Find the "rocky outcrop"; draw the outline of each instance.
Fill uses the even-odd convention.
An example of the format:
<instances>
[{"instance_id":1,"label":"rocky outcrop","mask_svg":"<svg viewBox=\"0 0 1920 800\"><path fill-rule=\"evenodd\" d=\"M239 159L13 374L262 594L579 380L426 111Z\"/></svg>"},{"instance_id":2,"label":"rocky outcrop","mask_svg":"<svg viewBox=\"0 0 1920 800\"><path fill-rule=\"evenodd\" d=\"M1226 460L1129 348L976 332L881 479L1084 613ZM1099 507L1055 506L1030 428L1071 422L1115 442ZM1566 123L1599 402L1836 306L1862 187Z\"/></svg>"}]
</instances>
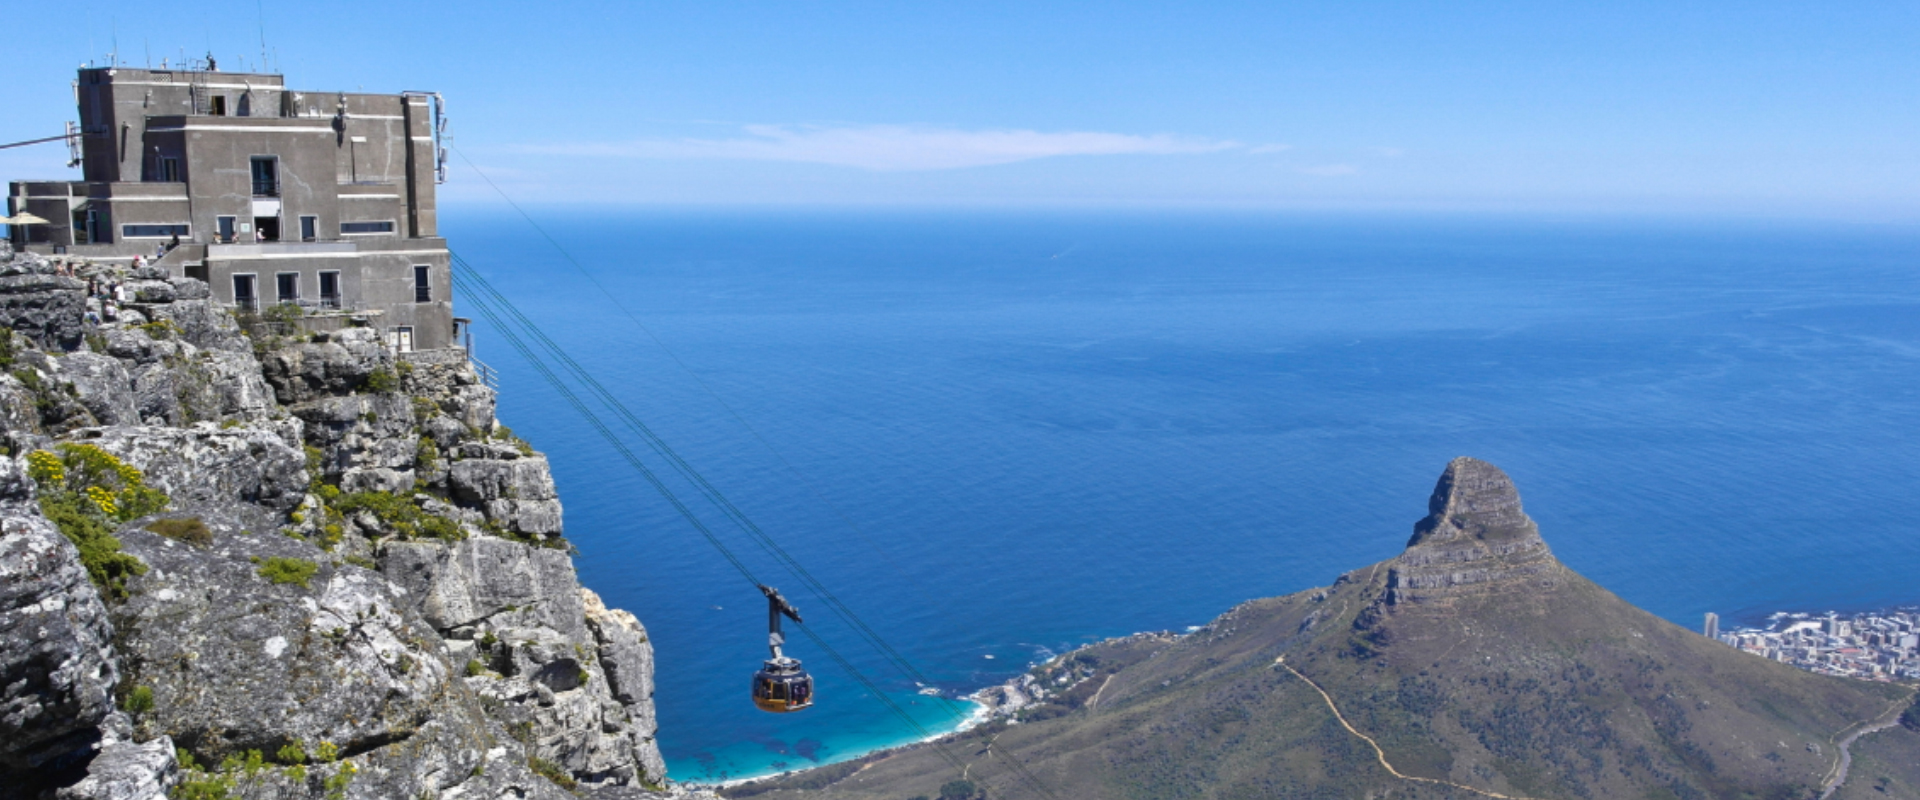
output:
<instances>
[{"instance_id":1,"label":"rocky outcrop","mask_svg":"<svg viewBox=\"0 0 1920 800\"><path fill-rule=\"evenodd\" d=\"M113 710L112 688L120 676L110 644L113 632L104 603L92 586L75 546L31 506L30 483L15 460L0 458L0 771L35 769L70 756L93 740L96 726Z\"/></svg>"},{"instance_id":2,"label":"rocky outcrop","mask_svg":"<svg viewBox=\"0 0 1920 800\"><path fill-rule=\"evenodd\" d=\"M75 278L58 275L29 258L15 258L0 266L0 318L6 319L8 328L49 349L72 350L79 346L85 331L85 283Z\"/></svg>"},{"instance_id":3,"label":"rocky outcrop","mask_svg":"<svg viewBox=\"0 0 1920 800\"><path fill-rule=\"evenodd\" d=\"M1389 605L1449 602L1458 598L1515 588L1553 584L1563 569L1541 538L1534 522L1524 513L1516 487L1503 471L1487 462L1461 456L1451 462L1441 476L1429 501L1429 515L1418 523L1405 551L1391 563L1385 600Z\"/></svg>"},{"instance_id":4,"label":"rocky outcrop","mask_svg":"<svg viewBox=\"0 0 1920 800\"><path fill-rule=\"evenodd\" d=\"M19 333L0 344L0 438L11 449L0 470L0 798L155 798L172 789L198 796L372 798L439 796L549 798L652 796L667 783L655 737L651 647L639 622L579 585L564 538L562 509L546 459L494 420L494 395L457 351L394 356L370 328L348 328L310 336L246 335L200 282L149 269L131 276L85 265L93 277L122 282L132 298L112 324L87 322L83 283L24 256L0 266L0 325ZM92 500L66 501L54 520L39 506L23 455L77 442L167 498L164 511L127 521ZM109 602L90 578L86 560L111 551L138 561ZM91 497L62 483L50 497ZM123 519L89 534L76 526Z\"/></svg>"}]
</instances>

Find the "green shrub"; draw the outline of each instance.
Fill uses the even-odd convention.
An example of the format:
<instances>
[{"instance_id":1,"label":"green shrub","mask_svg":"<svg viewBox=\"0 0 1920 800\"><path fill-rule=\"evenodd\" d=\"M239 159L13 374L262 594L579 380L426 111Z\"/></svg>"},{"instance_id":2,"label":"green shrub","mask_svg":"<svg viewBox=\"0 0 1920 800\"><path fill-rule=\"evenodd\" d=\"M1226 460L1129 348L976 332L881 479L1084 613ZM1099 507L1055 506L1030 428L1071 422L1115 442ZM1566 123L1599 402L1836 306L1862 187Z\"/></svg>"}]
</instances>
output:
<instances>
[{"instance_id":1,"label":"green shrub","mask_svg":"<svg viewBox=\"0 0 1920 800\"><path fill-rule=\"evenodd\" d=\"M202 547L209 546L213 540L212 532L200 517L155 520L146 526L147 530L162 536Z\"/></svg>"},{"instance_id":2,"label":"green shrub","mask_svg":"<svg viewBox=\"0 0 1920 800\"><path fill-rule=\"evenodd\" d=\"M477 659L471 659L466 665L465 672L468 677L476 677L485 674L487 671L485 664L481 661Z\"/></svg>"},{"instance_id":3,"label":"green shrub","mask_svg":"<svg viewBox=\"0 0 1920 800\"><path fill-rule=\"evenodd\" d=\"M577 781L560 766L550 761L536 757L530 757L528 764L532 771L564 789L571 791L577 787Z\"/></svg>"},{"instance_id":4,"label":"green shrub","mask_svg":"<svg viewBox=\"0 0 1920 800\"><path fill-rule=\"evenodd\" d=\"M148 334L150 338L157 340L167 340L183 331L171 320L162 319L140 325L139 327Z\"/></svg>"},{"instance_id":5,"label":"green shrub","mask_svg":"<svg viewBox=\"0 0 1920 800\"><path fill-rule=\"evenodd\" d=\"M967 780L956 780L946 783L941 787L939 796L940 800L971 800L976 797L978 791L975 784Z\"/></svg>"},{"instance_id":6,"label":"green shrub","mask_svg":"<svg viewBox=\"0 0 1920 800\"><path fill-rule=\"evenodd\" d=\"M152 689L146 686L136 686L129 694L123 705L123 710L130 714L139 714L151 711L154 706L154 697Z\"/></svg>"},{"instance_id":7,"label":"green shrub","mask_svg":"<svg viewBox=\"0 0 1920 800\"><path fill-rule=\"evenodd\" d=\"M0 328L0 369L12 368L18 355L18 347L13 330Z\"/></svg>"},{"instance_id":8,"label":"green shrub","mask_svg":"<svg viewBox=\"0 0 1920 800\"><path fill-rule=\"evenodd\" d=\"M286 764L305 764L308 760L308 755L305 750L304 745L300 740L296 739L284 746L277 752L276 757L279 762Z\"/></svg>"},{"instance_id":9,"label":"green shrub","mask_svg":"<svg viewBox=\"0 0 1920 800\"><path fill-rule=\"evenodd\" d=\"M385 393L394 391L399 388L399 381L394 372L383 367L374 370L367 376L364 386L367 391L378 393Z\"/></svg>"},{"instance_id":10,"label":"green shrub","mask_svg":"<svg viewBox=\"0 0 1920 800\"><path fill-rule=\"evenodd\" d=\"M458 524L451 519L427 513L411 500L389 492L357 492L343 495L331 506L342 514L349 515L364 512L371 513L384 530L408 539L427 538L455 541L465 538Z\"/></svg>"},{"instance_id":11,"label":"green shrub","mask_svg":"<svg viewBox=\"0 0 1920 800\"><path fill-rule=\"evenodd\" d=\"M258 571L259 575L275 584L297 584L303 587L308 587L309 581L318 569L318 563L304 559L280 557L267 558Z\"/></svg>"},{"instance_id":12,"label":"green shrub","mask_svg":"<svg viewBox=\"0 0 1920 800\"><path fill-rule=\"evenodd\" d=\"M357 771L357 767L351 762L343 762L335 774L324 781L325 797L329 800L342 800L345 796L345 791Z\"/></svg>"}]
</instances>

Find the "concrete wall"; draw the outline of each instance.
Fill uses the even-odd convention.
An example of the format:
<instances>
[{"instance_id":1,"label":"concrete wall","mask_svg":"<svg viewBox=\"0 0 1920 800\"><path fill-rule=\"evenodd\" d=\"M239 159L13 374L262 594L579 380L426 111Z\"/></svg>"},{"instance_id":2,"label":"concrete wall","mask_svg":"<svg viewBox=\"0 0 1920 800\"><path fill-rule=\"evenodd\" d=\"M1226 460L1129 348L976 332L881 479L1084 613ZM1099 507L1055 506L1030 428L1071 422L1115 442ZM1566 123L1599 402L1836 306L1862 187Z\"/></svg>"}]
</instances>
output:
<instances>
[{"instance_id":1,"label":"concrete wall","mask_svg":"<svg viewBox=\"0 0 1920 800\"><path fill-rule=\"evenodd\" d=\"M208 278L216 297L232 302L234 274L254 274L261 302L274 302L277 273L298 273L304 300L317 301L319 272L339 271L343 305L380 312L379 325L410 327L415 348L438 348L452 343L450 256L437 233L436 150L432 100L424 95L289 91L278 75L114 68L81 70L77 86L85 180L78 182L14 182L9 212L30 211L53 222L32 230L31 247L93 258L130 260L135 254L149 256L172 237L125 237L124 224L188 224L182 244L207 245L203 262L169 259ZM278 192L257 192L251 176L253 157L275 158ZM72 222L75 209L92 210L100 236L86 245L76 243ZM416 302L414 266L429 267L430 300ZM342 223L393 223L390 231L346 233ZM278 239L268 243L254 222L263 216L278 220ZM232 217L235 236L225 243L218 239L221 217ZM301 218L314 217L315 237L303 243ZM167 175L163 159L176 159L175 174ZM213 115L214 98L221 98L225 114Z\"/></svg>"}]
</instances>

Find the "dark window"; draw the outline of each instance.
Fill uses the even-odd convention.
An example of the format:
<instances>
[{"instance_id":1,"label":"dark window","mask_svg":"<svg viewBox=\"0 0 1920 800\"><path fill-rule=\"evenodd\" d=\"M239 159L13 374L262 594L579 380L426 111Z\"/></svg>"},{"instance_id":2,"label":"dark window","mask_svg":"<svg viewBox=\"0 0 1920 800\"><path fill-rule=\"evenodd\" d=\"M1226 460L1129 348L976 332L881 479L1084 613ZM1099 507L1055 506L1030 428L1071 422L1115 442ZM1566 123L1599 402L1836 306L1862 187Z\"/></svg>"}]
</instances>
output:
<instances>
[{"instance_id":1,"label":"dark window","mask_svg":"<svg viewBox=\"0 0 1920 800\"><path fill-rule=\"evenodd\" d=\"M174 236L186 237L190 236L188 224L123 224L121 236L125 238L168 238Z\"/></svg>"},{"instance_id":2,"label":"dark window","mask_svg":"<svg viewBox=\"0 0 1920 800\"><path fill-rule=\"evenodd\" d=\"M423 303L432 301L431 289L429 275L429 267L424 265L414 266L414 280L415 302Z\"/></svg>"},{"instance_id":3,"label":"dark window","mask_svg":"<svg viewBox=\"0 0 1920 800\"><path fill-rule=\"evenodd\" d=\"M236 218L232 216L218 216L217 221L217 241L224 243L233 243L235 236L235 230Z\"/></svg>"},{"instance_id":4,"label":"dark window","mask_svg":"<svg viewBox=\"0 0 1920 800\"><path fill-rule=\"evenodd\" d=\"M180 182L179 159L175 157L160 157L159 162L159 170L158 179L162 182Z\"/></svg>"},{"instance_id":5,"label":"dark window","mask_svg":"<svg viewBox=\"0 0 1920 800\"><path fill-rule=\"evenodd\" d=\"M317 238L317 216L302 216L300 219L300 233L302 241L315 241Z\"/></svg>"},{"instance_id":6,"label":"dark window","mask_svg":"<svg viewBox=\"0 0 1920 800\"><path fill-rule=\"evenodd\" d=\"M392 221L363 221L361 222L341 222L341 234L360 234L393 233L396 224Z\"/></svg>"},{"instance_id":7,"label":"dark window","mask_svg":"<svg viewBox=\"0 0 1920 800\"><path fill-rule=\"evenodd\" d=\"M250 274L238 274L233 276L234 296L235 305L242 309L250 311L257 309L257 300L255 292L255 276Z\"/></svg>"},{"instance_id":8,"label":"dark window","mask_svg":"<svg viewBox=\"0 0 1920 800\"><path fill-rule=\"evenodd\" d=\"M297 303L300 298L299 291L299 274L292 272L283 272L276 275L277 300L281 303Z\"/></svg>"},{"instance_id":9,"label":"dark window","mask_svg":"<svg viewBox=\"0 0 1920 800\"><path fill-rule=\"evenodd\" d=\"M257 197L277 197L280 193L277 169L277 158L270 156L253 156L251 160L252 194Z\"/></svg>"},{"instance_id":10,"label":"dark window","mask_svg":"<svg viewBox=\"0 0 1920 800\"><path fill-rule=\"evenodd\" d=\"M279 217L255 217L254 221L255 237L256 241L266 242L279 241L280 237Z\"/></svg>"},{"instance_id":11,"label":"dark window","mask_svg":"<svg viewBox=\"0 0 1920 800\"><path fill-rule=\"evenodd\" d=\"M226 99L224 96L216 95L210 98L210 114L214 116L226 116Z\"/></svg>"},{"instance_id":12,"label":"dark window","mask_svg":"<svg viewBox=\"0 0 1920 800\"><path fill-rule=\"evenodd\" d=\"M324 271L319 273L319 282L320 302L323 307L336 309L341 307L339 280L340 273L336 271Z\"/></svg>"}]
</instances>

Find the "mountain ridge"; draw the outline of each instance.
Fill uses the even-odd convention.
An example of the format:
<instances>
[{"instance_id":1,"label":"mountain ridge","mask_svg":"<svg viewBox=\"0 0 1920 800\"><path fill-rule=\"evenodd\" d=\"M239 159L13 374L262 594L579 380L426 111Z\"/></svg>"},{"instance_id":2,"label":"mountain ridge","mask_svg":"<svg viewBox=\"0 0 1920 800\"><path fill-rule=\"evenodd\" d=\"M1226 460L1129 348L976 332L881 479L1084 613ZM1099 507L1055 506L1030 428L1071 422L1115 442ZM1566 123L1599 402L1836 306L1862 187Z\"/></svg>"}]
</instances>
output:
<instances>
[{"instance_id":1,"label":"mountain ridge","mask_svg":"<svg viewBox=\"0 0 1920 800\"><path fill-rule=\"evenodd\" d=\"M1487 462L1462 458L1447 465L1402 555L1341 574L1327 587L1243 603L1186 637L1135 637L1085 648L1034 669L1032 686L1059 686L1046 700L941 744L963 762L966 780L989 797L1162 798L1323 797L1744 798L1785 800L1818 796L1837 765L1836 741L1854 727L1898 713L1914 694L1908 687L1831 678L1738 652L1630 605L1554 559L1506 475ZM932 797L957 777L928 747L870 756L832 776L814 775L800 791L776 779L730 790L730 796L884 798ZM1920 763L1920 734L1908 742L1897 727L1866 738L1888 785L1904 792L1920 785L1920 777L1896 774L1900 757ZM1044 792L1011 771L1010 758L1038 777Z\"/></svg>"}]
</instances>

